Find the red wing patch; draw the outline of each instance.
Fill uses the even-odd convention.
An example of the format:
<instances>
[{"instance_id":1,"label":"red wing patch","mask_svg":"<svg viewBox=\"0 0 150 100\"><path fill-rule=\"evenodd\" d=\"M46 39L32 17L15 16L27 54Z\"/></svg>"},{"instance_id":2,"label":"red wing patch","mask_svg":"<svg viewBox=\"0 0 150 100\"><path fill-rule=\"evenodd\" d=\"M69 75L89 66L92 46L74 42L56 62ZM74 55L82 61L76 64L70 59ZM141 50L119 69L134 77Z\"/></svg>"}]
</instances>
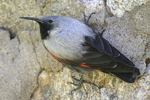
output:
<instances>
[{"instance_id":1,"label":"red wing patch","mask_svg":"<svg viewBox=\"0 0 150 100\"><path fill-rule=\"evenodd\" d=\"M67 65L70 65L62 61L51 53L52 52L48 52L50 53L52 57L61 62Z\"/></svg>"},{"instance_id":2,"label":"red wing patch","mask_svg":"<svg viewBox=\"0 0 150 100\"><path fill-rule=\"evenodd\" d=\"M84 64L86 63L83 63L79 65L82 67L92 69L100 70L100 68L94 68L87 65Z\"/></svg>"}]
</instances>

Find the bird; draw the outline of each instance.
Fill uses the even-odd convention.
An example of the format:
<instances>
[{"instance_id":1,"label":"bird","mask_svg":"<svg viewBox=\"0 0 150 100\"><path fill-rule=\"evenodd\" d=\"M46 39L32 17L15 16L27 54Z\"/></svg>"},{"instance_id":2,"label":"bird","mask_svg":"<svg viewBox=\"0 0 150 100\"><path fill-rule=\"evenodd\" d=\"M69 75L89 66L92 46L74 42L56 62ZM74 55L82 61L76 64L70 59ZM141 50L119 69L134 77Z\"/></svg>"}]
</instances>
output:
<instances>
[{"instance_id":1,"label":"bird","mask_svg":"<svg viewBox=\"0 0 150 100\"><path fill-rule=\"evenodd\" d=\"M138 76L140 75L140 71L139 69L135 67L134 63L131 61L125 56L120 52L105 39L104 39L102 35L104 31L101 32L101 34L96 33L88 26L88 22L90 18L93 13L91 13L87 21L84 13L84 23L72 18L60 16L47 16L39 18L29 17L21 17L19 18L36 21L39 25L40 26L40 30L41 40L45 48L51 55L53 57L60 62L66 65L66 66L74 71L84 74L91 71L95 70L99 70L103 72L108 74L112 74L116 76L122 80L128 83L133 83ZM77 88L72 91L74 91L80 88L81 87L81 83L84 81L82 75L80 79L78 85L73 83L71 83L78 86Z\"/></svg>"}]
</instances>

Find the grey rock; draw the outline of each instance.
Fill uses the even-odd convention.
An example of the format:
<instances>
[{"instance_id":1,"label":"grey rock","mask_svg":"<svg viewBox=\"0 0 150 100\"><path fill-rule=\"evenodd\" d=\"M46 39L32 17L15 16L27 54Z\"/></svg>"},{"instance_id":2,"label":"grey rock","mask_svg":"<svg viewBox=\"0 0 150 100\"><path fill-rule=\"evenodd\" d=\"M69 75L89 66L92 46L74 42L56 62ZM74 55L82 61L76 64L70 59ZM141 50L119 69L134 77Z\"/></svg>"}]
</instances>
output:
<instances>
[{"instance_id":1,"label":"grey rock","mask_svg":"<svg viewBox=\"0 0 150 100\"><path fill-rule=\"evenodd\" d=\"M123 100L142 99L150 99L150 85L149 87L150 79L150 68L148 59L150 58L150 3L146 3L148 0L137 1L136 4L132 0L131 2L119 1L116 4L114 1L107 0L106 4L110 9L109 13L105 8L103 0L95 0L91 1L79 0L49 0L51 1L45 0L46 1L40 0L21 1L15 0L16 1L4 0L6 1L1 1L0 6L0 50L0 99L5 100L26 100L30 99L35 100L43 100L68 99L77 100L84 99L89 100L93 99L100 100L115 100L119 99ZM19 19L19 17L26 16L35 17L39 17L53 15L71 17L83 22L83 10L87 16L92 12L96 12L90 20L89 24L97 33L101 31L102 27L107 29L103 35L103 37L106 39L121 52L134 62L135 65L140 69L141 73L141 77L138 78L135 83L129 84L122 81L114 76L108 75L98 71L91 72L89 75L84 75L84 79L97 85L102 87L100 90L96 87L92 85L87 84L83 84L82 88L74 93L73 96L69 95L70 92L75 86L66 83L68 82L72 82L71 76L75 76L79 79L81 75L75 72L73 72L51 57L49 53L45 49L42 44L40 39L39 28L38 24L32 21L28 21ZM11 35L17 35L13 38L10 38ZM112 9L114 5L117 9ZM117 18L116 16L122 16L121 18ZM112 12L111 16L108 15ZM138 5L142 6L134 7ZM130 11L132 12L125 12Z\"/></svg>"}]
</instances>

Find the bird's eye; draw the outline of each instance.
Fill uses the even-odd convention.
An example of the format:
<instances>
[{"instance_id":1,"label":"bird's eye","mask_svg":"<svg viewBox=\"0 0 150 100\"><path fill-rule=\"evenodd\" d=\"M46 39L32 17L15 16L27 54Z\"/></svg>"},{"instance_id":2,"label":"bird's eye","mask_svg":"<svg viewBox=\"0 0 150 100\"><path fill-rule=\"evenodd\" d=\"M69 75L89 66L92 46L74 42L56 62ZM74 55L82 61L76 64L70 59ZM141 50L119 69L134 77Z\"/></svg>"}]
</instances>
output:
<instances>
[{"instance_id":1,"label":"bird's eye","mask_svg":"<svg viewBox=\"0 0 150 100\"><path fill-rule=\"evenodd\" d=\"M50 20L49 19L49 23L52 23L54 21Z\"/></svg>"}]
</instances>

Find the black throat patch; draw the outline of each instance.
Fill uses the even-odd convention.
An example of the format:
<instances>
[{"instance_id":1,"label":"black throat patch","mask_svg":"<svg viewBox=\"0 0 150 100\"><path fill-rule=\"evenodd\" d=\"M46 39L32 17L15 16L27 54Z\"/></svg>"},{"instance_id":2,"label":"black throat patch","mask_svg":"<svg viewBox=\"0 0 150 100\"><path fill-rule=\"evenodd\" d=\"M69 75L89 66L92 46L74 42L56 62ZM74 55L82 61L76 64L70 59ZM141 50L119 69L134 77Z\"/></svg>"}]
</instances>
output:
<instances>
[{"instance_id":1,"label":"black throat patch","mask_svg":"<svg viewBox=\"0 0 150 100\"><path fill-rule=\"evenodd\" d=\"M49 35L48 30L50 30L50 26L39 23L40 27L41 40L42 39L46 39Z\"/></svg>"}]
</instances>

